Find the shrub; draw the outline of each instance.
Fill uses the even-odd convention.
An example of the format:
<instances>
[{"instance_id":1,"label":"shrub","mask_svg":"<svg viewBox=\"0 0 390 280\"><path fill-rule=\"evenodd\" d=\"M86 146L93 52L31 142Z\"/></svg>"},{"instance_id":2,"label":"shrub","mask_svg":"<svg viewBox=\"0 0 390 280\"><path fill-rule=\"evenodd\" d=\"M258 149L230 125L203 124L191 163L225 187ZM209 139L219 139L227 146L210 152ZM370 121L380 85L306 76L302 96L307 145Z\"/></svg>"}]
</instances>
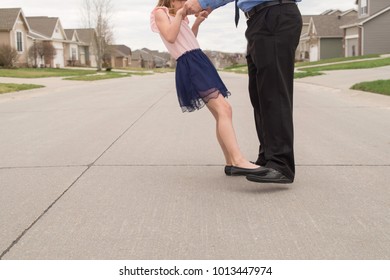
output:
<instances>
[{"instance_id":1,"label":"shrub","mask_svg":"<svg viewBox=\"0 0 390 280\"><path fill-rule=\"evenodd\" d=\"M4 67L5 68L13 68L15 65L18 59L19 55L16 49L12 48L11 46L5 45L4 44L0 46L0 66Z\"/></svg>"}]
</instances>

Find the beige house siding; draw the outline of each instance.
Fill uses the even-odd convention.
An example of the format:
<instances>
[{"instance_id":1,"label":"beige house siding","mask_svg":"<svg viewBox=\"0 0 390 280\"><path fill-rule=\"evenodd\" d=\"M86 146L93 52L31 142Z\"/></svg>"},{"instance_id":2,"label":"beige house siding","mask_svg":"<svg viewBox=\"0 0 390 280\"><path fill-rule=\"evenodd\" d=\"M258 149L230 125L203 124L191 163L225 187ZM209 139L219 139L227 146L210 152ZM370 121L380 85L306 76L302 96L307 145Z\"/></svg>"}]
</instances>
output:
<instances>
[{"instance_id":1,"label":"beige house siding","mask_svg":"<svg viewBox=\"0 0 390 280\"><path fill-rule=\"evenodd\" d=\"M75 66L72 64L78 64L79 62L79 48L77 43L70 43L64 45L64 49L66 49L64 56L65 58L66 65L70 65Z\"/></svg>"},{"instance_id":2,"label":"beige house siding","mask_svg":"<svg viewBox=\"0 0 390 280\"><path fill-rule=\"evenodd\" d=\"M86 57L86 47L84 46L79 46L78 53L79 51L79 62L82 66L87 64Z\"/></svg>"},{"instance_id":3,"label":"beige house siding","mask_svg":"<svg viewBox=\"0 0 390 280\"><path fill-rule=\"evenodd\" d=\"M19 14L18 18L15 17L16 20L14 25L12 26L13 30L6 30L0 31L0 45L5 45L9 46L14 49L18 50L19 57L16 66L23 66L27 65L28 61L28 45L27 36L28 30L23 17ZM17 48L18 44L17 43L17 34L21 32L22 46L21 44L22 49L20 52Z\"/></svg>"},{"instance_id":4,"label":"beige house siding","mask_svg":"<svg viewBox=\"0 0 390 280\"><path fill-rule=\"evenodd\" d=\"M6 44L4 45L10 45L10 33L8 32L0 32L0 45Z\"/></svg>"},{"instance_id":5,"label":"beige house siding","mask_svg":"<svg viewBox=\"0 0 390 280\"><path fill-rule=\"evenodd\" d=\"M21 16L19 15L13 30L10 33L11 46L16 49L17 49L17 32L21 32L22 34L22 51L18 52L19 56L17 65L20 66L24 66L28 64L28 49L29 47L27 38L27 34L28 32Z\"/></svg>"},{"instance_id":6,"label":"beige house siding","mask_svg":"<svg viewBox=\"0 0 390 280\"><path fill-rule=\"evenodd\" d=\"M17 50L19 55L18 60L15 66L26 66L28 62L28 44L27 35L29 31L29 27L26 21L22 11L20 8L14 8L4 9L0 8L0 45L6 45L12 48ZM18 49L17 35L19 34L21 34L21 45L18 46L22 49Z\"/></svg>"},{"instance_id":7,"label":"beige house siding","mask_svg":"<svg viewBox=\"0 0 390 280\"><path fill-rule=\"evenodd\" d=\"M97 67L97 56L94 54L96 50L94 49L96 48L91 48L89 49L94 51L91 52L90 50L89 54L89 58L90 66L93 67Z\"/></svg>"},{"instance_id":8,"label":"beige house siding","mask_svg":"<svg viewBox=\"0 0 390 280\"><path fill-rule=\"evenodd\" d=\"M301 37L301 39L296 51L296 55L295 56L296 60L300 61L303 60L308 60L309 58L310 46L310 42L307 37Z\"/></svg>"},{"instance_id":9,"label":"beige house siding","mask_svg":"<svg viewBox=\"0 0 390 280\"><path fill-rule=\"evenodd\" d=\"M120 57L118 58L112 58L112 62L111 63L113 67L118 68L128 67L130 62L129 63L129 59L125 57Z\"/></svg>"},{"instance_id":10,"label":"beige house siding","mask_svg":"<svg viewBox=\"0 0 390 280\"><path fill-rule=\"evenodd\" d=\"M364 51L363 55L372 54L377 54L390 53L390 11L387 12L371 20L364 24L363 39L363 47Z\"/></svg>"}]
</instances>

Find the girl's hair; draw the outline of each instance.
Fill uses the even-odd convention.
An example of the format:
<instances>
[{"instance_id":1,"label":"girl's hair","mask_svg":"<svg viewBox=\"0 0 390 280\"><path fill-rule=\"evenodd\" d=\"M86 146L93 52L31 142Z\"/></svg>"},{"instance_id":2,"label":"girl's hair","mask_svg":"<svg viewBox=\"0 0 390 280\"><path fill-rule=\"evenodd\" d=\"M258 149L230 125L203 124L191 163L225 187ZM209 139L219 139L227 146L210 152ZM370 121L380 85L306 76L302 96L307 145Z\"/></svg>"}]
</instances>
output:
<instances>
[{"instance_id":1,"label":"girl's hair","mask_svg":"<svg viewBox=\"0 0 390 280\"><path fill-rule=\"evenodd\" d=\"M163 6L168 8L169 9L169 13L174 15L175 13L174 8L173 10L172 3L171 5L172 0L158 0L157 7L161 7Z\"/></svg>"},{"instance_id":2,"label":"girl's hair","mask_svg":"<svg viewBox=\"0 0 390 280\"><path fill-rule=\"evenodd\" d=\"M171 8L171 1L173 0L158 0L157 6L159 7L164 6L168 8Z\"/></svg>"}]
</instances>

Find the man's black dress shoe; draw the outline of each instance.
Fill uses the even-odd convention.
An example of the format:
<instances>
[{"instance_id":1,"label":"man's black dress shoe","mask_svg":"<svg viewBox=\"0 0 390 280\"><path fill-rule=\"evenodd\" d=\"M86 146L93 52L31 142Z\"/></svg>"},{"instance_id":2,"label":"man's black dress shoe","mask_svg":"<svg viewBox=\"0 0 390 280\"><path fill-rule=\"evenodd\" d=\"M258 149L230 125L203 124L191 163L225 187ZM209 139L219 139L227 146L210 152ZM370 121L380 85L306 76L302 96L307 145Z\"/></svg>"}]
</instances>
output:
<instances>
[{"instance_id":1,"label":"man's black dress shoe","mask_svg":"<svg viewBox=\"0 0 390 280\"><path fill-rule=\"evenodd\" d=\"M268 168L262 167L261 166L257 168L252 169L248 168L243 168L232 166L225 166L225 174L229 176L245 176L250 174L254 174L258 175L265 174L268 172Z\"/></svg>"},{"instance_id":2,"label":"man's black dress shoe","mask_svg":"<svg viewBox=\"0 0 390 280\"><path fill-rule=\"evenodd\" d=\"M291 179L287 177L280 172L276 170L271 168L267 168L268 172L264 174L247 174L246 179L253 182L264 183L271 183L288 184L293 182L293 179Z\"/></svg>"}]
</instances>

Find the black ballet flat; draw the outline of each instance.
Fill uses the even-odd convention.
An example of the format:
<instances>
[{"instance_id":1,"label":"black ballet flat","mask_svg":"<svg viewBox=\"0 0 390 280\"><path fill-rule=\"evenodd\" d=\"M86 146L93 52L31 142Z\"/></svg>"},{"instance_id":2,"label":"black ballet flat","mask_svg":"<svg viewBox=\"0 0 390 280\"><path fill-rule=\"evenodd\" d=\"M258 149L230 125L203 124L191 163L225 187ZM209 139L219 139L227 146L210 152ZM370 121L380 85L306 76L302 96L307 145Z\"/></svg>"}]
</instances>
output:
<instances>
[{"instance_id":1,"label":"black ballet flat","mask_svg":"<svg viewBox=\"0 0 390 280\"><path fill-rule=\"evenodd\" d=\"M269 170L268 168L260 166L260 167L252 169L250 168L244 168L232 166L225 166L225 174L229 176L237 176L256 175L261 175L266 174Z\"/></svg>"}]
</instances>

